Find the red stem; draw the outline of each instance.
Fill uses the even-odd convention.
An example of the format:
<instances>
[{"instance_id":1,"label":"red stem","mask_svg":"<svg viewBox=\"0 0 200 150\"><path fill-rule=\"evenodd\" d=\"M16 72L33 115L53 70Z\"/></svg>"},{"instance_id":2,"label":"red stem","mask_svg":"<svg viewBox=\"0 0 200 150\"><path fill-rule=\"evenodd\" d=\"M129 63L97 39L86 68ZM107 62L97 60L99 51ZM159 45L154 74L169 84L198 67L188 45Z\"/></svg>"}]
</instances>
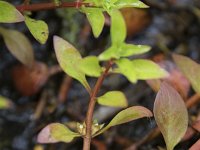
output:
<instances>
[{"instance_id":1,"label":"red stem","mask_svg":"<svg viewBox=\"0 0 200 150\"><path fill-rule=\"evenodd\" d=\"M88 108L88 110L86 118L86 134L84 138L84 141L83 150L90 150L91 139L92 135L92 128L93 118L93 114L95 106L96 100L96 96L104 80L104 79L108 73L108 72L112 65L113 64L112 61L109 61L106 67L106 69L103 74L99 77L95 85L93 92L92 92Z\"/></svg>"},{"instance_id":2,"label":"red stem","mask_svg":"<svg viewBox=\"0 0 200 150\"><path fill-rule=\"evenodd\" d=\"M47 10L59 8L70 8L68 7L76 8L80 8L81 6L92 7L92 4L88 3L78 2L63 2L59 5L54 4L56 3L50 2L52 3L44 3L28 4L30 5L24 4L23 4L15 7L21 12L26 11L34 11Z\"/></svg>"}]
</instances>

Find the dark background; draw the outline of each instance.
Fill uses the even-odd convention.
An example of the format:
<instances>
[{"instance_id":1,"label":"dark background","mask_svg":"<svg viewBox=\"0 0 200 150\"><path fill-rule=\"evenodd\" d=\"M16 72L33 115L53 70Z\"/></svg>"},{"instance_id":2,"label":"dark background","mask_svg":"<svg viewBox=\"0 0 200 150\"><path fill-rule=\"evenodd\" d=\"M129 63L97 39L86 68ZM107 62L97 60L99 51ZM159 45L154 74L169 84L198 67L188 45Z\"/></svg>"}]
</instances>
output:
<instances>
[{"instance_id":1,"label":"dark background","mask_svg":"<svg viewBox=\"0 0 200 150\"><path fill-rule=\"evenodd\" d=\"M59 71L55 74L51 76L43 87L27 96L20 92L15 85L15 81L19 78L25 78L24 75L13 78L13 70L21 64L10 54L3 41L2 37L0 37L0 95L10 98L13 103L11 108L4 110L0 110L0 150L32 150L38 145L36 138L38 133L43 127L52 122L57 122L66 123L70 121L83 121L87 108L89 96L83 87L76 81L72 81L69 92L62 102L58 101L58 97L62 83L65 78L65 74ZM172 52L182 54L194 59L196 62L200 62L200 0L144 0L145 3L151 6L149 10L127 9L122 11L127 18L128 26L128 35L127 42L137 44L146 44L152 46L152 51L140 57L144 58L154 58L157 56L162 61L165 59L171 61L169 54ZM32 18L44 20L48 24L50 35L46 44L42 45L35 40L29 32L24 23L6 24L0 24L3 27L15 29L24 33L32 43L36 60L42 62L50 68L58 64L55 55L53 48L52 39L53 35L58 35L73 43L76 48L78 48L83 56L100 54L110 44L109 27L109 22L105 26L103 32L98 39L94 38L91 32L90 27L84 15L77 10L73 9L60 9L58 10L53 10L33 12L31 16ZM104 148L118 150L124 149L139 141L156 127L153 117L152 119L142 119L118 126L114 127L101 136L97 137L93 145L93 149L102 149ZM142 105L152 110L156 93L149 87L145 81L140 81L136 84L129 83L123 76L117 75L112 75L106 79L101 89L100 93L110 90L120 90L125 93L129 101L129 106L138 105ZM78 150L82 148L82 140L79 139L69 144L65 144L61 143L57 144L44 145L44 150ZM118 110L96 106L95 116L101 121L108 122ZM158 149L158 146L165 147L162 135L152 139L148 142L139 146L140 150L151 150ZM199 134L195 133L191 138L180 143L175 149L178 150L187 150L199 138ZM37 107L44 97L46 103L41 114L37 119L33 119ZM199 113L199 106L197 105L189 110L190 116L195 115ZM24 1L16 0L9 0L12 4L17 5L22 4ZM94 85L96 79L92 78L88 78L90 84ZM31 3L37 3L46 1L32 0ZM26 90L31 91L30 87L24 87ZM193 94L193 91L189 91L189 96Z\"/></svg>"}]
</instances>

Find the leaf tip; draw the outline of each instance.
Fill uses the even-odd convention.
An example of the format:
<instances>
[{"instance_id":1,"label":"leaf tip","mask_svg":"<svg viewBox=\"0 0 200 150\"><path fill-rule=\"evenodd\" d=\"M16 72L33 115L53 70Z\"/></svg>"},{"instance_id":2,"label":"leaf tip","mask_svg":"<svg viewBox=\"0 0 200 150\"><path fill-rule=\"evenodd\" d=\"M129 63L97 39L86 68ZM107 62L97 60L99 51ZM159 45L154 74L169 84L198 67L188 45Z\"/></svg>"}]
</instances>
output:
<instances>
[{"instance_id":1,"label":"leaf tip","mask_svg":"<svg viewBox=\"0 0 200 150\"><path fill-rule=\"evenodd\" d=\"M0 21L2 23L12 23L21 22L25 20L24 16L22 15L20 11L15 8L15 6L14 6L8 2L4 1L0 1L0 14L1 12Z\"/></svg>"},{"instance_id":2,"label":"leaf tip","mask_svg":"<svg viewBox=\"0 0 200 150\"><path fill-rule=\"evenodd\" d=\"M25 21L25 17L19 12L18 11L17 22L21 22Z\"/></svg>"},{"instance_id":3,"label":"leaf tip","mask_svg":"<svg viewBox=\"0 0 200 150\"><path fill-rule=\"evenodd\" d=\"M53 39L54 43L61 39L59 36L55 35L54 34Z\"/></svg>"},{"instance_id":4,"label":"leaf tip","mask_svg":"<svg viewBox=\"0 0 200 150\"><path fill-rule=\"evenodd\" d=\"M49 125L45 127L40 131L40 132L37 137L37 142L42 144L43 143L53 143L57 142L57 141L50 137L52 136L49 134L51 134L50 131L50 125Z\"/></svg>"}]
</instances>

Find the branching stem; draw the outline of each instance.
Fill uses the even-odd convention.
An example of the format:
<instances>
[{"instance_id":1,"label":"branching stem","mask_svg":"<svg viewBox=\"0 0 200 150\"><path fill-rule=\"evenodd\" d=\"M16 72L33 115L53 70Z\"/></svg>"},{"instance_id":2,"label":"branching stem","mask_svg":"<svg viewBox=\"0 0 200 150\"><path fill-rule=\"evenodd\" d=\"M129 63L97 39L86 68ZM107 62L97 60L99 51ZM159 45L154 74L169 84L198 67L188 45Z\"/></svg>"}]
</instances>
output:
<instances>
[{"instance_id":1,"label":"branching stem","mask_svg":"<svg viewBox=\"0 0 200 150\"><path fill-rule=\"evenodd\" d=\"M93 115L94 110L96 101L96 95L97 95L102 84L104 80L104 79L108 73L108 72L111 67L113 63L111 60L107 63L107 65L105 71L103 73L98 79L96 83L90 98L87 114L86 119L86 134L84 138L84 141L83 150L90 150L90 148L92 132Z\"/></svg>"}]
</instances>

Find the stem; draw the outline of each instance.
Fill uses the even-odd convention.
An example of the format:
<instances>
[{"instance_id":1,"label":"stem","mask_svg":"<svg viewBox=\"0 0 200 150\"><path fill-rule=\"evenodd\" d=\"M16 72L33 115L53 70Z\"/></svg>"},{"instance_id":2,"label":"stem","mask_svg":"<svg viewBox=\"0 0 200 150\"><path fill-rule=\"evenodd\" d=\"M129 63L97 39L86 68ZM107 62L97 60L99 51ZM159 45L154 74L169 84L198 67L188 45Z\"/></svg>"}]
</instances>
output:
<instances>
[{"instance_id":1,"label":"stem","mask_svg":"<svg viewBox=\"0 0 200 150\"><path fill-rule=\"evenodd\" d=\"M93 5L89 3L77 2L63 2L59 5L58 6L54 3L52 2L48 2L50 3L42 3L30 4L26 5L28 4L24 4L16 6L16 10L17 8L20 12L29 11L34 11L47 10L59 8L70 8L68 7L76 8L80 8L82 6L88 7L92 7Z\"/></svg>"},{"instance_id":2,"label":"stem","mask_svg":"<svg viewBox=\"0 0 200 150\"><path fill-rule=\"evenodd\" d=\"M90 148L92 132L93 115L95 105L96 101L96 96L104 80L104 79L108 73L108 72L112 65L112 61L110 60L107 65L106 68L106 69L103 73L98 79L96 83L93 91L91 95L89 104L86 118L86 134L84 138L84 141L83 150L90 150Z\"/></svg>"}]
</instances>

